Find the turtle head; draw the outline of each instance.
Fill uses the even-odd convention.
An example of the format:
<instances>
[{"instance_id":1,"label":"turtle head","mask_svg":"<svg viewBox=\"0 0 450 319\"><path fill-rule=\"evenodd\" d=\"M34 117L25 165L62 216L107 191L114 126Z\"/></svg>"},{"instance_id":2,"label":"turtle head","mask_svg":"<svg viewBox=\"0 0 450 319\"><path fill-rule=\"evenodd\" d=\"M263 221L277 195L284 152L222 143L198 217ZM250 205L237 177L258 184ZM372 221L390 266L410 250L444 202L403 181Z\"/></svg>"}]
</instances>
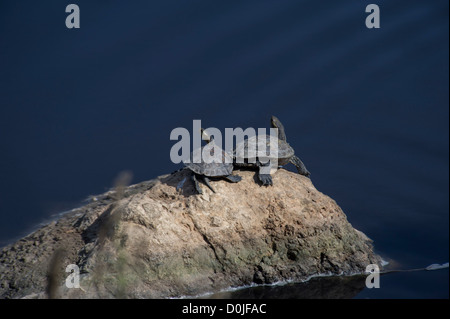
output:
<instances>
[{"instance_id":1,"label":"turtle head","mask_svg":"<svg viewBox=\"0 0 450 319\"><path fill-rule=\"evenodd\" d=\"M201 136L202 140L207 141L205 142L209 143L214 140L213 139L208 133L207 133L205 129L201 128L200 130L201 132Z\"/></svg>"},{"instance_id":2,"label":"turtle head","mask_svg":"<svg viewBox=\"0 0 450 319\"><path fill-rule=\"evenodd\" d=\"M286 137L284 127L280 120L275 116L273 114L271 117L271 127L273 128L277 128L278 130L278 138L281 140L286 141Z\"/></svg>"}]
</instances>

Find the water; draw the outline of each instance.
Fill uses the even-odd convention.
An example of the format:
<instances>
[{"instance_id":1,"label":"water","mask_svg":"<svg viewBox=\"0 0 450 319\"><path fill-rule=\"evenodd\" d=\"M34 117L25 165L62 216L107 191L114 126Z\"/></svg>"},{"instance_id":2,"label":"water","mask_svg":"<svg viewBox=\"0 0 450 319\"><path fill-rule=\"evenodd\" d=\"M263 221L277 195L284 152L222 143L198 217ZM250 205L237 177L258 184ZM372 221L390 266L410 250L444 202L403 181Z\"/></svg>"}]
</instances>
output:
<instances>
[{"instance_id":1,"label":"water","mask_svg":"<svg viewBox=\"0 0 450 319\"><path fill-rule=\"evenodd\" d=\"M193 119L200 119L205 127L268 127L270 115L275 114L283 121L289 141L311 172L315 186L338 202L353 225L373 239L377 251L403 269L424 267L433 263L443 263L449 261L449 126L448 1L376 1L381 9L381 29L370 30L365 27L365 3L352 1L179 1L80 1L81 30L65 29L65 5L54 1L2 1L0 5L0 218L0 240L3 244L24 235L35 225L54 214L79 205L83 198L107 190L120 171L132 170L135 183L178 169L169 159L171 129L178 127L191 128ZM448 270L383 275L381 289L363 289L356 294L339 293L333 296L361 298L449 298ZM278 287L271 297L304 296L315 291L297 287Z\"/></svg>"}]
</instances>

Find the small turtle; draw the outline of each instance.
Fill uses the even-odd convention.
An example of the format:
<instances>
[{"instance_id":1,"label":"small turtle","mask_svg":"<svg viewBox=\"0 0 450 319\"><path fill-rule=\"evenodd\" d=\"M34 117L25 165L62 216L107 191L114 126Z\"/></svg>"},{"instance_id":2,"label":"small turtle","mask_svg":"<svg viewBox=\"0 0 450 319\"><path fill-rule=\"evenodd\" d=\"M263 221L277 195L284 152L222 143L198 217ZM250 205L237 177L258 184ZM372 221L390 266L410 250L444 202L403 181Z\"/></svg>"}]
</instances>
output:
<instances>
[{"instance_id":1,"label":"small turtle","mask_svg":"<svg viewBox=\"0 0 450 319\"><path fill-rule=\"evenodd\" d=\"M234 167L256 167L259 169L258 176L263 185L273 185L271 174L273 173L281 166L291 163L296 166L298 173L305 176L310 177L310 173L306 168L302 161L296 156L293 148L287 143L284 127L278 118L272 115L271 120L271 128L278 128L278 138L275 142L270 135L252 136L246 139L237 145L234 151ZM252 154L248 154L248 150L258 150L258 140L261 141L261 138L265 142L266 150L270 149L270 146L277 142L278 149L276 158L268 154L267 155L264 161L256 156L252 156ZM276 159L277 164L276 166L273 162Z\"/></svg>"},{"instance_id":2,"label":"small turtle","mask_svg":"<svg viewBox=\"0 0 450 319\"><path fill-rule=\"evenodd\" d=\"M214 140L202 129L202 137L208 144L191 153L189 162L184 162L184 165L193 172L191 177L196 190L199 194L203 194L198 182L197 177L202 181L215 193L215 191L210 183L210 177L217 178L222 178L230 182L236 183L242 180L241 176L237 175L232 175L233 167L233 158L226 152L214 144ZM215 150L219 151L219 162L212 162L210 163L206 162L201 154L207 146L210 151L209 155L213 158ZM200 162L196 163L195 164L194 159L200 159Z\"/></svg>"}]
</instances>

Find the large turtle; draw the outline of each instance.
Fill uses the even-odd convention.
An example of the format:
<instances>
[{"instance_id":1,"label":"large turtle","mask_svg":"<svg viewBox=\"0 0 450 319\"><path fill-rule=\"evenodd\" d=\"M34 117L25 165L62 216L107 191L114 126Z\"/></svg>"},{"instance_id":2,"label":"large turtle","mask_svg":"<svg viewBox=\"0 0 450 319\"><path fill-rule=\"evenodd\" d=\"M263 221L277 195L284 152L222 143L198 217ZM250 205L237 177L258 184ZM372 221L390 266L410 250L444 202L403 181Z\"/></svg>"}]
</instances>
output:
<instances>
[{"instance_id":1,"label":"large turtle","mask_svg":"<svg viewBox=\"0 0 450 319\"><path fill-rule=\"evenodd\" d=\"M244 167L259 168L258 177L263 185L273 185L271 174L273 173L281 166L291 163L296 166L298 173L305 176L310 177L310 173L306 168L302 161L295 155L295 151L287 142L284 127L281 122L277 117L273 116L271 118L271 128L278 128L278 138L275 140L270 135L252 136L239 143L236 147L233 153L235 167ZM256 155L256 153L249 152L249 150L254 150L258 151L258 141L265 144L266 150L270 150L271 145L277 145L277 151L276 156L267 152L264 160Z\"/></svg>"},{"instance_id":2,"label":"large turtle","mask_svg":"<svg viewBox=\"0 0 450 319\"><path fill-rule=\"evenodd\" d=\"M202 129L202 138L207 141L207 145L193 151L190 155L190 160L184 162L184 165L193 172L191 177L196 190L199 194L203 194L198 182L197 177L209 187L214 193L215 191L209 182L210 182L210 177L217 178L222 178L230 182L236 183L242 180L241 176L237 175L232 175L233 167L233 159L230 155L215 144L213 139L209 137L205 130ZM220 152L218 158L220 162L207 162L201 155L203 151L208 146L209 154L213 158L215 150L216 151ZM198 162L193 161L195 158Z\"/></svg>"}]
</instances>

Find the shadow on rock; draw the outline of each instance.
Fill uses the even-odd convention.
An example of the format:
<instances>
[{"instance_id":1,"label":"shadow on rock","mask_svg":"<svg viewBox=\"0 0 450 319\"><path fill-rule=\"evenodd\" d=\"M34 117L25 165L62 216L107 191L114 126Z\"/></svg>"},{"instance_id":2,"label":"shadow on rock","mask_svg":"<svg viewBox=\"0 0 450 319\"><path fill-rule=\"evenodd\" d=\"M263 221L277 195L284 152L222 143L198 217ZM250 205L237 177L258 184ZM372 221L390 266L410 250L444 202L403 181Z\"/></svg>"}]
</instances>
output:
<instances>
[{"instance_id":1,"label":"shadow on rock","mask_svg":"<svg viewBox=\"0 0 450 319\"><path fill-rule=\"evenodd\" d=\"M185 197L188 197L193 195L197 195L194 185L191 179L192 174L193 174L190 170L186 169L182 169L165 176L160 177L160 182L174 188L177 192Z\"/></svg>"}]
</instances>

